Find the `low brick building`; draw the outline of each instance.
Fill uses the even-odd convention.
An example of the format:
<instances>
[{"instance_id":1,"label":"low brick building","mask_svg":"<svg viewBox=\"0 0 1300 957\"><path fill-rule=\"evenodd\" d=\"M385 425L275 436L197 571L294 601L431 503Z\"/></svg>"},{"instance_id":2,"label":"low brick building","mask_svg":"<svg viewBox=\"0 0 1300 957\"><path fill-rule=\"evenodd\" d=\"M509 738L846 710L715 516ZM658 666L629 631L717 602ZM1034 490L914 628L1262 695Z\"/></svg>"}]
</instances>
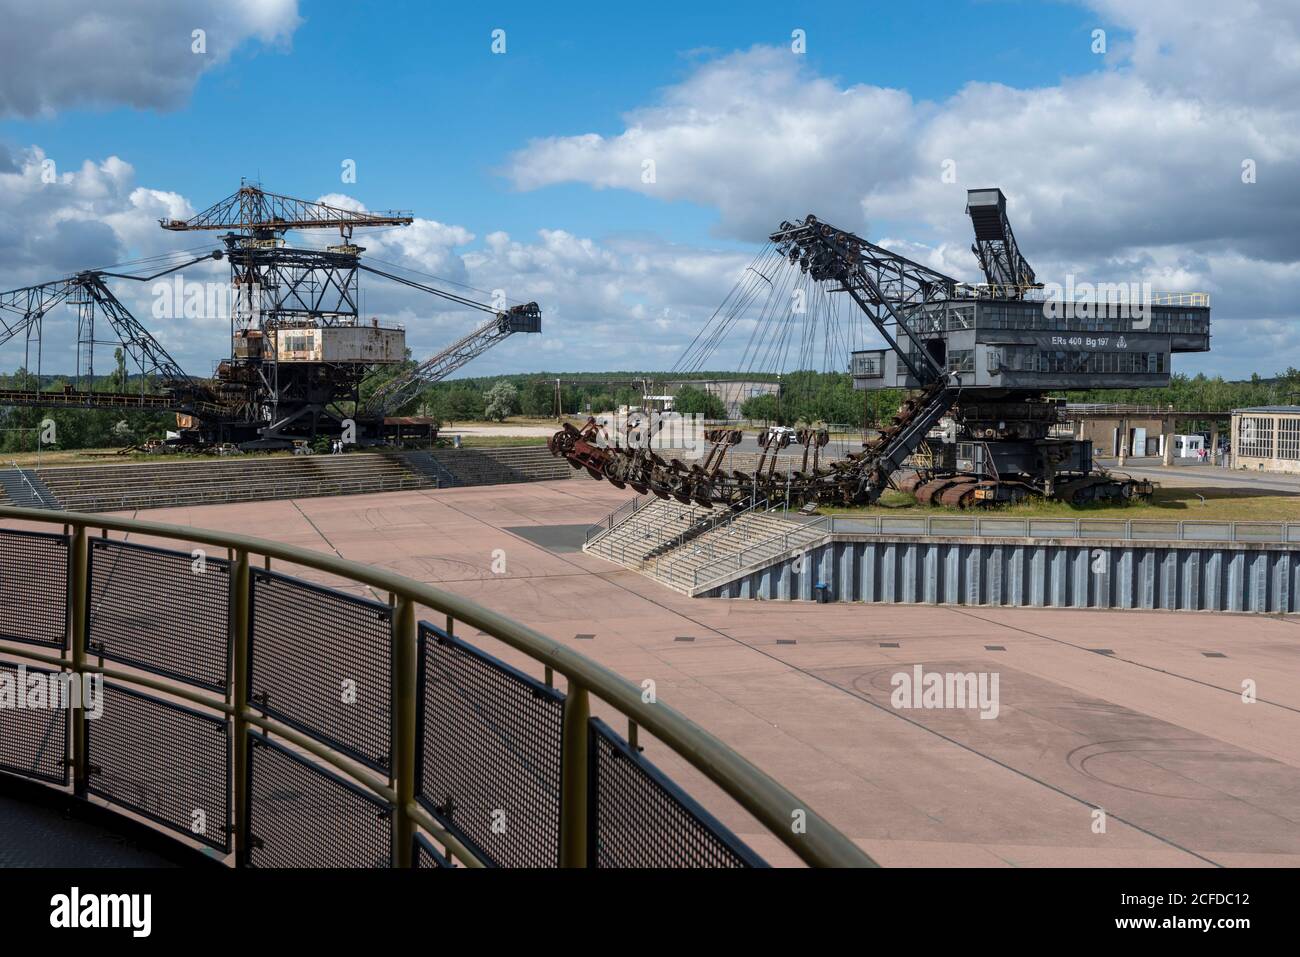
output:
<instances>
[{"instance_id":1,"label":"low brick building","mask_svg":"<svg viewBox=\"0 0 1300 957\"><path fill-rule=\"evenodd\" d=\"M1300 406L1264 406L1233 410L1231 425L1233 468L1283 472L1300 472Z\"/></svg>"}]
</instances>

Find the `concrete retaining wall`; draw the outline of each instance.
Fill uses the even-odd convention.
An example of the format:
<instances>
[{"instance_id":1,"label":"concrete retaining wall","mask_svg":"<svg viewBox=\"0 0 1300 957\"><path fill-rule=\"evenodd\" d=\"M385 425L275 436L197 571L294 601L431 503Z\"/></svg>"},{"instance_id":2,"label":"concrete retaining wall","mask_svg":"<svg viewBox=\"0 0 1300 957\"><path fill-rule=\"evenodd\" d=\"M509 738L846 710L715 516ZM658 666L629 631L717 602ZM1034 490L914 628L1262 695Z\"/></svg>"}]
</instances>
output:
<instances>
[{"instance_id":1,"label":"concrete retaining wall","mask_svg":"<svg viewBox=\"0 0 1300 957\"><path fill-rule=\"evenodd\" d=\"M815 600L817 584L826 584L830 601L1044 607L1237 611L1267 613L1300 612L1300 550L1277 545L1181 542L1147 543L1120 540L962 539L833 535L803 553L781 555L762 569L750 569L725 582L695 592L702 597Z\"/></svg>"}]
</instances>

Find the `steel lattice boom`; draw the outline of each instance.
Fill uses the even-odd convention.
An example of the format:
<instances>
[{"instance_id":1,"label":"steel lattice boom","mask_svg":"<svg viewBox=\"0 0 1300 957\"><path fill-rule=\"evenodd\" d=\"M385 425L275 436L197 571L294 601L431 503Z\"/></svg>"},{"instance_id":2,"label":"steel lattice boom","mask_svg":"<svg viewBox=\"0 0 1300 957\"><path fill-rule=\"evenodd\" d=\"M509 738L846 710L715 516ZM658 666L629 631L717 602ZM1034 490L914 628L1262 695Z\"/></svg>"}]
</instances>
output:
<instances>
[{"instance_id":1,"label":"steel lattice boom","mask_svg":"<svg viewBox=\"0 0 1300 957\"><path fill-rule=\"evenodd\" d=\"M637 491L706 505L721 504L736 507L745 501L791 502L875 503L895 472L955 402L961 390L949 383L943 367L931 356L907 321L914 311L952 296L956 280L808 215L803 221L785 222L770 237L778 252L805 274L834 291L847 292L922 384L922 391L905 402L893 420L871 443L843 460L786 475L775 471L776 457L782 444L777 433L767 433L760 441L762 456L754 473L722 472L719 450L740 440L737 430L718 430L707 437L715 446L706 459L711 468L664 460L647 448L607 447L600 443L594 419L581 430L568 424L550 440L551 453L567 458L575 468L586 468L591 475ZM890 325L909 339L911 350L901 349Z\"/></svg>"},{"instance_id":2,"label":"steel lattice boom","mask_svg":"<svg viewBox=\"0 0 1300 957\"><path fill-rule=\"evenodd\" d=\"M366 412L371 415L382 416L397 411L426 386L444 378L500 341L517 332L530 333L540 332L540 310L536 302L532 302L498 313L458 341L421 363L408 373L386 383L372 394L366 406Z\"/></svg>"},{"instance_id":3,"label":"steel lattice boom","mask_svg":"<svg viewBox=\"0 0 1300 957\"><path fill-rule=\"evenodd\" d=\"M0 292L0 310L16 314L19 318L7 321L0 311L0 345L21 334L39 342L44 315L62 303L77 307L79 360L76 378L88 386L94 381L93 352L96 341L95 326L97 316L106 320L123 350L142 377L142 389L147 379L163 389L165 394L142 402L141 407L164 407L181 411L214 410L207 388L186 374L163 346L115 296L104 280L109 277L145 282L221 255L217 252L194 258L150 275L131 275L98 270L84 271L73 276L28 287ZM4 404L106 406L117 407L123 404L124 396L85 390L78 392L70 390L58 395L37 391L11 396Z\"/></svg>"},{"instance_id":4,"label":"steel lattice boom","mask_svg":"<svg viewBox=\"0 0 1300 957\"><path fill-rule=\"evenodd\" d=\"M891 348L897 352L916 378L924 383L938 379L944 372L928 353L908 320L912 314L928 304L950 298L957 284L954 279L867 241L849 232L819 221L810 213L803 221L785 222L769 237L778 250L815 280L832 283L832 289L846 290L867 316ZM901 351L888 325L891 320L909 339L914 348L909 352Z\"/></svg>"},{"instance_id":5,"label":"steel lattice boom","mask_svg":"<svg viewBox=\"0 0 1300 957\"><path fill-rule=\"evenodd\" d=\"M410 211L393 210L370 212L350 210L322 203L303 200L267 192L256 186L244 185L236 192L187 220L159 220L164 229L176 231L203 230L238 230L249 234L278 233L293 229L322 228L338 228L347 235L355 227L392 226L408 225L414 221Z\"/></svg>"},{"instance_id":6,"label":"steel lattice boom","mask_svg":"<svg viewBox=\"0 0 1300 957\"><path fill-rule=\"evenodd\" d=\"M42 318L63 303L77 312L77 377L79 388L52 394L39 389L6 391L0 404L164 408L186 413L174 440L184 443L209 444L235 442L246 448L285 448L322 435L353 435L364 444L387 440L385 416L413 398L422 387L445 377L515 332L540 332L540 310L535 302L500 309L360 262L364 248L350 241L355 227L406 226L414 221L409 211L358 211L268 192L245 183L234 193L187 220L162 219L160 225L169 231L223 231L223 248L146 276L100 270L83 271L69 278L0 293L0 345L23 335L40 371ZM230 265L230 285L224 290L231 332L231 353L206 380L193 380L108 288L105 279L151 280L206 259L224 258ZM479 328L379 388L365 407L360 402L362 381L404 361L405 329L362 318L358 274L364 270L491 316ZM141 397L93 391L96 318L106 321L141 374ZM338 229L344 241L323 249L286 247L284 233L303 229ZM182 277L176 276L175 297L188 296ZM224 293L209 282L204 301ZM150 395L144 387L148 379L161 390ZM175 260L173 254L141 261Z\"/></svg>"},{"instance_id":7,"label":"steel lattice boom","mask_svg":"<svg viewBox=\"0 0 1300 957\"><path fill-rule=\"evenodd\" d=\"M683 501L739 507L748 502L872 504L892 482L924 504L966 507L1013 503L1035 495L1078 504L1151 495L1151 483L1095 468L1091 442L1058 433L1060 402L1046 393L1067 388L1127 388L1167 379L1170 354L1208 349L1208 303L1164 304L1124 297L1123 284L1109 284L1106 301L1061 302L1028 295L1040 287L1016 243L1001 190L970 190L967 209L977 233L974 250L989 283L975 288L811 216L781 225L689 347L680 364L699 370L726 334L747 335L745 356L778 375L776 419L782 421L779 378L792 343L799 342L801 363L807 363L819 336L826 355L854 340L859 329L845 329L836 308L846 292L888 347L853 349L848 355L855 390L912 389L891 423L862 444L864 449L826 467L808 463L808 429L800 429L796 440L805 445L804 465L788 473L776 472L776 453L791 436L788 428L764 431L757 466L752 472L723 471L720 447L740 440L737 430L716 430L706 437L715 447L695 465L661 458L647 448L611 447L594 419L581 429L568 425L550 439L551 452L613 484ZM907 463L914 472L894 478Z\"/></svg>"}]
</instances>

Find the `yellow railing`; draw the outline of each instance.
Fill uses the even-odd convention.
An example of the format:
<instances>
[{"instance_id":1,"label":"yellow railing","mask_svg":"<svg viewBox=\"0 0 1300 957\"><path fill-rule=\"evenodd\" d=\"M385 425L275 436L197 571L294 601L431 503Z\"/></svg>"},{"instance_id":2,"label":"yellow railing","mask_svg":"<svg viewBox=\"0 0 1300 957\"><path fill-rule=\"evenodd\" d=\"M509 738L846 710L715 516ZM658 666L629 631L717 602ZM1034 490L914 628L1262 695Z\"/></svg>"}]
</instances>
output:
<instances>
[{"instance_id":1,"label":"yellow railing","mask_svg":"<svg viewBox=\"0 0 1300 957\"><path fill-rule=\"evenodd\" d=\"M566 678L561 741L560 866L581 867L588 863L588 757L590 698L595 696L627 718L632 745L643 728L709 779L810 866L874 866L866 854L783 786L666 704L643 701L642 689L599 664L524 625L456 595L379 568L303 548L239 534L101 515L0 506L0 519L60 526L69 537L68 588L71 615L66 650L56 655L9 642L0 643L3 654L87 676L100 675L131 686L158 691L224 714L233 724L235 786L233 790L235 862L246 860L249 727L273 733L394 807L394 860L398 867L411 867L414 834L421 827L466 867L486 863L417 802L416 767L417 608L428 608L445 617L449 635L457 622L480 631L529 657L545 670L548 684L556 673ZM256 558L269 569L272 560L309 568L388 593L392 607L394 734L393 773L385 780L309 736L249 706L250 569ZM230 556L230 661L224 698L175 681L92 661L87 644L88 540L111 531L224 548ZM90 769L85 720L74 720L70 754L74 794L85 797Z\"/></svg>"},{"instance_id":2,"label":"yellow railing","mask_svg":"<svg viewBox=\"0 0 1300 957\"><path fill-rule=\"evenodd\" d=\"M1165 292L1153 292L1148 301L1153 304L1164 305L1180 305L1204 307L1210 307L1210 294L1206 292L1187 292L1183 293Z\"/></svg>"}]
</instances>

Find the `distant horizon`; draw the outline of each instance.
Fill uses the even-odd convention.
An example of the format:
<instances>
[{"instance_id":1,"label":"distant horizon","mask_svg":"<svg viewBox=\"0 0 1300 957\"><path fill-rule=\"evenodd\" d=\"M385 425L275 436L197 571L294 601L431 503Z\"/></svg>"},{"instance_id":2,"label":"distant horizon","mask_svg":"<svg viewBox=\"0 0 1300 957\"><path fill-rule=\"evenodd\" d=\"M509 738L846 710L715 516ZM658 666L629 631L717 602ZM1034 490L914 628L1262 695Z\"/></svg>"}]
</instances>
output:
<instances>
[{"instance_id":1,"label":"distant horizon","mask_svg":"<svg viewBox=\"0 0 1300 957\"><path fill-rule=\"evenodd\" d=\"M557 378L627 380L649 377L675 382L693 382L728 379L772 382L778 378L807 373L848 375L850 370L829 370L805 368L787 370L780 373L714 370L686 373L657 370L548 370L458 374L442 379L439 383L450 383L513 378L552 379ZM1294 371L1300 377L1300 369L1283 369L1269 377L1255 372L1248 378L1228 379L1203 372L1192 373L1173 370L1171 378L1193 380L1201 377L1209 381L1222 381L1228 385L1270 384L1288 381L1287 371ZM40 379L74 379L76 374L68 372L41 372ZM0 373L0 377L10 377L18 374L21 367ZM128 373L127 381L138 381L141 377L140 372ZM95 373L95 380L108 378L113 372ZM1156 392L1168 386L1151 386L1146 388ZM1074 391L1054 389L1048 392ZM29 375L36 375L35 371L27 370ZM196 378L208 377L190 373Z\"/></svg>"}]
</instances>

